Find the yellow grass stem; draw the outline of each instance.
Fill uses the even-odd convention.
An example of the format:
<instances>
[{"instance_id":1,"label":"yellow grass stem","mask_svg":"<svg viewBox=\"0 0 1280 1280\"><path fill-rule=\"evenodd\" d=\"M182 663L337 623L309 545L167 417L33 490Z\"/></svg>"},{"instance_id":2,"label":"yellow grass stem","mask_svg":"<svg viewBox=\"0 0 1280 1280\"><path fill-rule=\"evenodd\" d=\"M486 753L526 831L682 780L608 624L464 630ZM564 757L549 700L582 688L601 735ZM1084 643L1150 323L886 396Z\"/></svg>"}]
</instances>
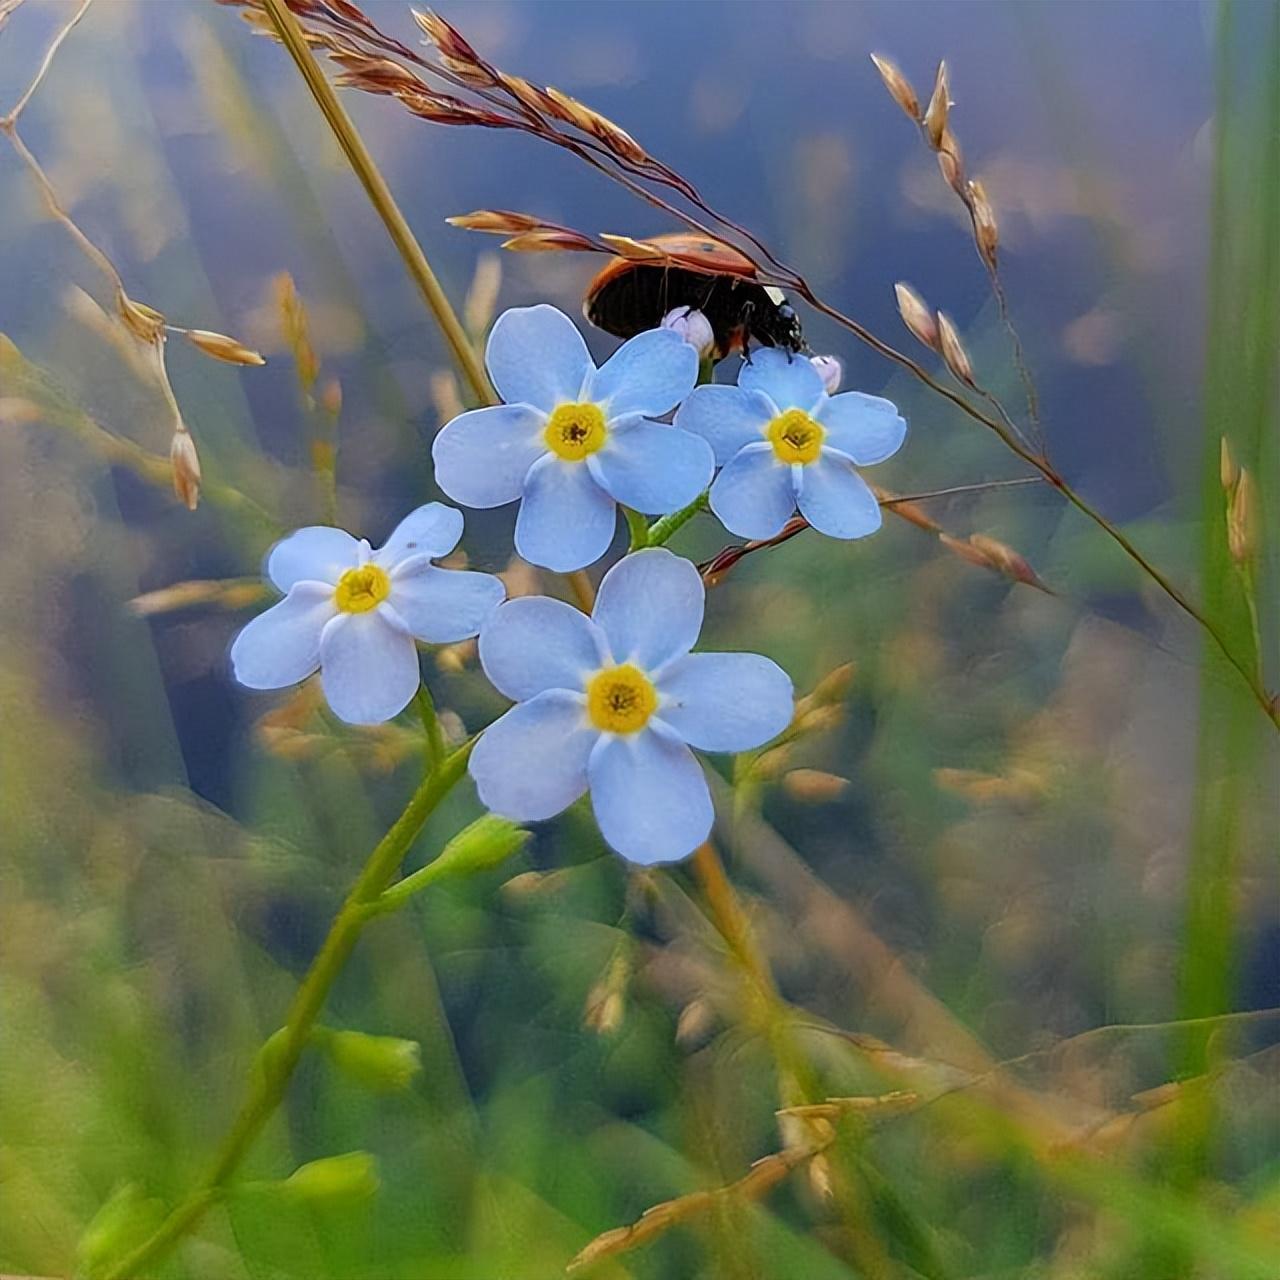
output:
<instances>
[{"instance_id":1,"label":"yellow grass stem","mask_svg":"<svg viewBox=\"0 0 1280 1280\"><path fill-rule=\"evenodd\" d=\"M476 399L486 405L498 403L481 362L428 261L357 130L308 47L299 24L283 0L264 0L264 8L278 35L297 66L344 153L428 305Z\"/></svg>"}]
</instances>

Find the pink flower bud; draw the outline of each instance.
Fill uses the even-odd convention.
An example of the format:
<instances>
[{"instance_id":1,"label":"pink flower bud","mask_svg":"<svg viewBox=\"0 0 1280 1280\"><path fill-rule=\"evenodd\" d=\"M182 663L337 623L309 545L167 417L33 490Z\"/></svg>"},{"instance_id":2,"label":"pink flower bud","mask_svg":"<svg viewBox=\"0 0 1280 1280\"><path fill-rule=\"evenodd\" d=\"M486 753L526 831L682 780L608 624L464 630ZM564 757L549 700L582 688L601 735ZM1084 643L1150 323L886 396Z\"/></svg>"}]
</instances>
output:
<instances>
[{"instance_id":1,"label":"pink flower bud","mask_svg":"<svg viewBox=\"0 0 1280 1280\"><path fill-rule=\"evenodd\" d=\"M700 355L707 355L715 344L715 335L709 320L701 311L685 306L680 306L667 313L661 321L661 327L674 331L698 351Z\"/></svg>"},{"instance_id":2,"label":"pink flower bud","mask_svg":"<svg viewBox=\"0 0 1280 1280\"><path fill-rule=\"evenodd\" d=\"M819 374L828 395L834 395L838 390L842 381L843 373L843 366L839 358L833 355L818 355L811 357L811 362Z\"/></svg>"}]
</instances>

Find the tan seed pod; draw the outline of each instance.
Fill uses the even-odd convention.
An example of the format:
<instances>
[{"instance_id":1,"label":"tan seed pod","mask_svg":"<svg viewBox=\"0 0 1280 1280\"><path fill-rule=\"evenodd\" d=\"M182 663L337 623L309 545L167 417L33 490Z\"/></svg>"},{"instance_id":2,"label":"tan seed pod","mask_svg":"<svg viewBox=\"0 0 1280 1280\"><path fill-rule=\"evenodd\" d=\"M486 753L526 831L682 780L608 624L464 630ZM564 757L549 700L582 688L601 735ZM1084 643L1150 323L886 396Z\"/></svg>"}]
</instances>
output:
<instances>
[{"instance_id":1,"label":"tan seed pod","mask_svg":"<svg viewBox=\"0 0 1280 1280\"><path fill-rule=\"evenodd\" d=\"M1243 567L1253 561L1258 551L1258 519L1256 486L1252 475L1248 469L1242 467L1228 507L1227 520L1228 546L1233 560Z\"/></svg>"},{"instance_id":2,"label":"tan seed pod","mask_svg":"<svg viewBox=\"0 0 1280 1280\"><path fill-rule=\"evenodd\" d=\"M920 113L919 102L914 89L896 64L889 59L873 52L870 57L891 96L909 118L916 123L920 123Z\"/></svg>"},{"instance_id":3,"label":"tan seed pod","mask_svg":"<svg viewBox=\"0 0 1280 1280\"><path fill-rule=\"evenodd\" d=\"M931 146L936 150L940 148L947 128L950 105L949 76L946 61L941 61L938 66L933 91L924 118L924 127Z\"/></svg>"},{"instance_id":4,"label":"tan seed pod","mask_svg":"<svg viewBox=\"0 0 1280 1280\"><path fill-rule=\"evenodd\" d=\"M938 323L934 314L919 295L908 285L900 281L894 287L899 313L904 323L911 333L924 345L935 351L939 349Z\"/></svg>"},{"instance_id":5,"label":"tan seed pod","mask_svg":"<svg viewBox=\"0 0 1280 1280\"><path fill-rule=\"evenodd\" d=\"M194 511L198 505L201 487L201 468L197 450L193 439L186 429L176 430L171 440L170 457L173 484L175 493L188 509Z\"/></svg>"},{"instance_id":6,"label":"tan seed pod","mask_svg":"<svg viewBox=\"0 0 1280 1280\"><path fill-rule=\"evenodd\" d=\"M977 246L981 255L990 269L994 271L997 265L998 229L993 207L990 202L981 181L974 179L967 184L970 198L969 205L972 216Z\"/></svg>"},{"instance_id":7,"label":"tan seed pod","mask_svg":"<svg viewBox=\"0 0 1280 1280\"><path fill-rule=\"evenodd\" d=\"M939 350L946 365L955 377L969 387L976 388L972 367L968 355L961 342L957 331L953 323L945 313L937 312L937 319L939 342Z\"/></svg>"},{"instance_id":8,"label":"tan seed pod","mask_svg":"<svg viewBox=\"0 0 1280 1280\"><path fill-rule=\"evenodd\" d=\"M266 363L264 357L256 351L246 347L235 339L226 335L211 331L196 329L184 330L185 338L204 353L216 359L229 363L247 366L260 366Z\"/></svg>"}]
</instances>

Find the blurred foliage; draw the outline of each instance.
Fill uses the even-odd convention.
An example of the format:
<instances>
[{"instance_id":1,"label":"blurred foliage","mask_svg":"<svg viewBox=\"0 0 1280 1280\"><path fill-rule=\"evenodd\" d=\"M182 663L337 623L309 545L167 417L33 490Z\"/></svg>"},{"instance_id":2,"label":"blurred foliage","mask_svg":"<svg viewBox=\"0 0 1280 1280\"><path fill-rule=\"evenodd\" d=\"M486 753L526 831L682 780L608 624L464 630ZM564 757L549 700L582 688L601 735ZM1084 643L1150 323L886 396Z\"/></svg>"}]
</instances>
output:
<instances>
[{"instance_id":1,"label":"blurred foliage","mask_svg":"<svg viewBox=\"0 0 1280 1280\"><path fill-rule=\"evenodd\" d=\"M599 1277L859 1276L924 1277L1270 1280L1280 1272L1280 1014L1273 736L1247 696L1107 544L1040 489L1012 489L929 504L947 531L1005 540L1059 593L1044 595L968 564L900 520L862 545L802 537L745 560L710 598L707 646L768 652L806 689L850 661L853 681L785 752L725 766L718 790L725 861L776 977L784 1024L807 1078L780 1073L752 999L686 868L628 876L579 806L465 881L443 875L402 911L372 923L324 1013L324 1028L232 1190L157 1276L475 1280L556 1277L588 1241L662 1201L736 1183L759 1158L820 1140L821 1150L760 1196L725 1194L636 1250L593 1265ZM243 589L276 532L328 512L375 539L432 490L426 443L457 397L442 349L280 53L212 5L108 2L68 40L23 125L61 195L143 299L183 323L236 334L269 361L240 371L175 342L169 369L205 465L205 502L190 515L168 490L166 412L92 274L0 146L2 173L0 365L0 1271L94 1275L198 1181L358 866L422 773L424 747L415 717L367 733L338 726L310 696L253 696L230 686L224 650L254 601ZM954 54L1007 241L1007 282L1039 376L1054 457L1251 647L1243 580L1227 551L1220 436L1258 479L1263 530L1254 586L1262 636L1276 636L1276 518L1280 9L1238 5L1203 33L1189 5L1157 32L1116 5L1074 8L837 6L705 7L720 39L668 52L675 7L532 4L459 9L467 34L593 101L670 156L892 333L891 281L909 277L961 319L974 361L1012 402L1018 390L979 262L870 67L852 89L850 70L883 43L907 66ZM439 220L464 208L508 205L641 232L650 213L501 138L435 130L363 101L352 105L410 214L479 337L495 307L549 297L573 312L586 270L566 254L493 263ZM852 384L897 400L914 426L907 448L873 478L902 494L1009 474L993 442L905 377L844 351ZM465 644L430 657L427 680L454 741L501 710ZM25 83L65 8L30 0L0 33L2 102ZM469 514L466 554L522 591L559 588L506 559L511 512ZM474 795L464 786L435 814L410 858L476 857ZM775 1115L784 1104L912 1092L917 1105L817 1124ZM705 559L727 539L707 516L681 531L678 550ZM1208 277L1204 384L1197 373L1199 273ZM1274 642L1258 658L1276 683Z\"/></svg>"}]
</instances>

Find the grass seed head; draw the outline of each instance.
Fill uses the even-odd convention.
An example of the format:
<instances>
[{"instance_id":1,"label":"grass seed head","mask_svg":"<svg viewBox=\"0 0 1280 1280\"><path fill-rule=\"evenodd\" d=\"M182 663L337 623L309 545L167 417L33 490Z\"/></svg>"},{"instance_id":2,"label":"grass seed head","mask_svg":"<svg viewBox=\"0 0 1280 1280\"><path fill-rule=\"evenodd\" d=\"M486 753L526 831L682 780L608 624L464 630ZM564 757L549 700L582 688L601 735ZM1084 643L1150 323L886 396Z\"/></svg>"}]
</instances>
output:
<instances>
[{"instance_id":1,"label":"grass seed head","mask_svg":"<svg viewBox=\"0 0 1280 1280\"><path fill-rule=\"evenodd\" d=\"M201 467L195 443L188 430L180 429L173 434L170 449L170 459L174 492L188 509L194 511L198 505L201 489Z\"/></svg>"},{"instance_id":2,"label":"grass seed head","mask_svg":"<svg viewBox=\"0 0 1280 1280\"><path fill-rule=\"evenodd\" d=\"M246 366L260 366L266 363L264 357L258 352L247 347L232 337L212 331L197 329L184 330L184 336L190 343L209 356L228 363Z\"/></svg>"},{"instance_id":3,"label":"grass seed head","mask_svg":"<svg viewBox=\"0 0 1280 1280\"><path fill-rule=\"evenodd\" d=\"M943 312L937 312L937 321L940 353L947 367L958 380L972 388L976 388L971 362L961 342L957 331L952 321Z\"/></svg>"},{"instance_id":4,"label":"grass seed head","mask_svg":"<svg viewBox=\"0 0 1280 1280\"><path fill-rule=\"evenodd\" d=\"M1247 468L1241 468L1228 506L1227 519L1228 546L1231 557L1239 565L1244 566L1249 564L1256 558L1259 540L1256 484L1251 473Z\"/></svg>"},{"instance_id":5,"label":"grass seed head","mask_svg":"<svg viewBox=\"0 0 1280 1280\"><path fill-rule=\"evenodd\" d=\"M982 257L990 269L994 271L997 265L998 229L994 211L981 181L975 179L968 182L969 204L972 216L977 246Z\"/></svg>"},{"instance_id":6,"label":"grass seed head","mask_svg":"<svg viewBox=\"0 0 1280 1280\"><path fill-rule=\"evenodd\" d=\"M913 87L896 64L886 57L874 53L870 56L888 91L896 103L913 122L920 123L920 110L918 98Z\"/></svg>"},{"instance_id":7,"label":"grass seed head","mask_svg":"<svg viewBox=\"0 0 1280 1280\"><path fill-rule=\"evenodd\" d=\"M924 345L935 351L939 350L939 340L938 325L935 315L920 296L910 286L903 282L894 285L899 313L905 325L916 338Z\"/></svg>"},{"instance_id":8,"label":"grass seed head","mask_svg":"<svg viewBox=\"0 0 1280 1280\"><path fill-rule=\"evenodd\" d=\"M924 118L924 127L931 146L936 150L940 149L947 129L949 111L951 104L949 88L949 74L945 60L939 63L934 86Z\"/></svg>"}]
</instances>

